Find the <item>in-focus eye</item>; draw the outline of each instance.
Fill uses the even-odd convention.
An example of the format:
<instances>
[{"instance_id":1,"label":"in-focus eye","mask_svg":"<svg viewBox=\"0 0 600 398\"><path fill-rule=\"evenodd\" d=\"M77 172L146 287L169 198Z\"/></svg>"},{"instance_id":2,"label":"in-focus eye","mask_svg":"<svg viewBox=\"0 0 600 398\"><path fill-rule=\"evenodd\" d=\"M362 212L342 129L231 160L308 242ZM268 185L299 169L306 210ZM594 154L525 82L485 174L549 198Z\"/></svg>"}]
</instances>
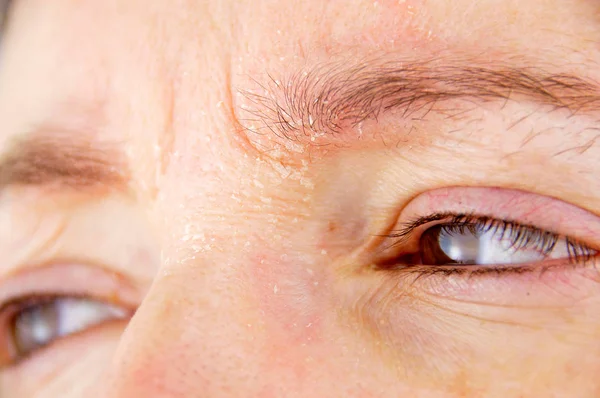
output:
<instances>
[{"instance_id":1,"label":"in-focus eye","mask_svg":"<svg viewBox=\"0 0 600 398\"><path fill-rule=\"evenodd\" d=\"M37 298L26 300L25 304L17 302L10 306L14 308L6 326L8 330L6 334L10 362L17 361L35 353L39 349L51 344L57 340L86 330L103 323L110 321L127 319L131 315L128 310L95 300L83 298L65 297L51 297L41 299Z\"/></svg>"},{"instance_id":2,"label":"in-focus eye","mask_svg":"<svg viewBox=\"0 0 600 398\"><path fill-rule=\"evenodd\" d=\"M458 215L447 221L433 225L420 234L418 246L418 252L410 256L411 264L434 265L498 265L509 266L515 264L528 264L565 259L576 261L589 258L596 255L596 251L569 238L531 226L526 226L511 222L482 217ZM405 231L400 234L405 237L411 232Z\"/></svg>"}]
</instances>

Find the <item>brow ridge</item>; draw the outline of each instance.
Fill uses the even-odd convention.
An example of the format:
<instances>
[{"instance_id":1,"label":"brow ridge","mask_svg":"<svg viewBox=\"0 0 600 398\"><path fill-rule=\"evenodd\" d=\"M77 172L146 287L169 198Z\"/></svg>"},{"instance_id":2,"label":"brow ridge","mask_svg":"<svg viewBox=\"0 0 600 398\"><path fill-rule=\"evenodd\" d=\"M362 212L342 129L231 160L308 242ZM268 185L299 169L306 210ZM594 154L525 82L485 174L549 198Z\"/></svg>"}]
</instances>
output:
<instances>
[{"instance_id":1,"label":"brow ridge","mask_svg":"<svg viewBox=\"0 0 600 398\"><path fill-rule=\"evenodd\" d=\"M243 94L250 104L244 111L249 117L239 119L255 126L249 130L266 130L280 137L297 140L315 133L338 133L367 119L378 119L381 114L391 110L397 110L406 118L421 112L425 114L441 103L453 100L464 100L482 103L493 101L531 101L548 106L552 109L565 109L573 115L583 111L596 113L600 110L600 99L597 82L574 74L551 72L541 66L515 65L509 63L441 58L433 58L425 61L365 60L356 64L340 63L331 63L319 65L311 69L298 71L282 78L276 78L270 73L266 82L255 81L261 87L259 91L243 90Z\"/></svg>"}]
</instances>

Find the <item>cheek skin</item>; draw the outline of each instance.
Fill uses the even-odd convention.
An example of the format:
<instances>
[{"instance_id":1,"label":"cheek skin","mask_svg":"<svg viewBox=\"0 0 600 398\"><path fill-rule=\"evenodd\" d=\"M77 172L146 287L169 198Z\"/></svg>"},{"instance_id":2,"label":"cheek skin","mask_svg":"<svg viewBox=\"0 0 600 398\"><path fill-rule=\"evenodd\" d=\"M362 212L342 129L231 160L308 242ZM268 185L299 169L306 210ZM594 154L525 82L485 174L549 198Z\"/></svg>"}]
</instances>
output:
<instances>
[{"instance_id":1,"label":"cheek skin","mask_svg":"<svg viewBox=\"0 0 600 398\"><path fill-rule=\"evenodd\" d=\"M373 339L393 342L390 352L397 353L390 360L402 364L412 385L426 387L432 385L432 378L460 396L474 396L465 393L467 388L476 396L511 396L528 391L524 396L540 396L551 387L555 391L563 391L558 396L596 396L572 394L573 390L585 391L596 388L589 377L597 368L594 338L598 333L596 316L586 318L583 314L587 306L596 307L595 303L576 304L582 308L568 308L563 311L568 314L579 313L578 319L564 319L556 307L520 308L516 305L495 307L488 304L483 311L479 305L462 301L453 304L418 292L419 287L415 286L412 295L407 287L387 285L381 281L373 281L383 287L378 292L379 296L370 296L368 314L375 314L383 305L392 310L366 322L375 335ZM580 364L587 361L588 365L580 367L578 375L567 375L564 370L556 374L556 369L567 369L575 357ZM525 380L522 375L529 374L535 368L537 377ZM490 395L489 391L497 391L499 395ZM406 290L406 294L397 294L402 290ZM546 384L551 376L552 383Z\"/></svg>"},{"instance_id":2,"label":"cheek skin","mask_svg":"<svg viewBox=\"0 0 600 398\"><path fill-rule=\"evenodd\" d=\"M318 286L323 284L323 275L316 275L314 270L305 268L301 271L297 270L299 264L292 261L278 259L268 256L257 255L249 261L253 269L253 274L260 312L264 313L265 319L272 320L296 343L307 343L319 335L320 323L324 309L317 309L323 306L319 296Z\"/></svg>"},{"instance_id":3,"label":"cheek skin","mask_svg":"<svg viewBox=\"0 0 600 398\"><path fill-rule=\"evenodd\" d=\"M311 263L310 258L297 253L281 257L282 250L268 250L260 254L256 252L248 256L249 277L256 298L259 315L267 343L265 347L263 372L275 380L288 379L288 391L324 392L315 396L348 396L365 398L378 396L385 391L397 390L400 396L406 396L406 385L398 379L398 368L406 359L390 354L390 345L380 344L383 340L363 333L365 325L359 320L353 319L344 309L344 303L339 300L340 282L334 278L332 261L326 256L313 255L318 260ZM264 392L267 396L272 387L267 387ZM424 383L424 387L431 387L431 383ZM254 334L259 331L253 328Z\"/></svg>"},{"instance_id":4,"label":"cheek skin","mask_svg":"<svg viewBox=\"0 0 600 398\"><path fill-rule=\"evenodd\" d=\"M322 260L320 264L310 267L299 255L291 255L282 260L280 255L270 254L253 254L248 261L251 271L250 277L254 289L267 343L265 347L263 372L271 383L263 388L257 396L344 396L366 398L380 396L372 391L379 391L384 384L374 380L383 374L389 376L383 368L372 375L373 369L380 369L380 361L373 361L372 352L366 351L364 343L349 324L341 324L335 318L341 309L329 294L334 294L332 280L327 271L328 263Z\"/></svg>"}]
</instances>

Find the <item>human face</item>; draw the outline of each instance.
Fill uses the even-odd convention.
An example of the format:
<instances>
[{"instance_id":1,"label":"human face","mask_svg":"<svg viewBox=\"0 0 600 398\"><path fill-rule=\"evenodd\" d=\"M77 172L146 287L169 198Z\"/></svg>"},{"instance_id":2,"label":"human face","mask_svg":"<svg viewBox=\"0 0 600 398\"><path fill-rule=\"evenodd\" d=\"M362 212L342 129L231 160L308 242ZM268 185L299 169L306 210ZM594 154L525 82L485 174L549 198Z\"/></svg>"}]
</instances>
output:
<instances>
[{"instance_id":1,"label":"human face","mask_svg":"<svg viewBox=\"0 0 600 398\"><path fill-rule=\"evenodd\" d=\"M600 279L595 266L600 245L599 76L600 3L593 0L498 1L444 0L316 1L16 0L7 15L0 60L0 397L596 397L600 395Z\"/></svg>"}]
</instances>

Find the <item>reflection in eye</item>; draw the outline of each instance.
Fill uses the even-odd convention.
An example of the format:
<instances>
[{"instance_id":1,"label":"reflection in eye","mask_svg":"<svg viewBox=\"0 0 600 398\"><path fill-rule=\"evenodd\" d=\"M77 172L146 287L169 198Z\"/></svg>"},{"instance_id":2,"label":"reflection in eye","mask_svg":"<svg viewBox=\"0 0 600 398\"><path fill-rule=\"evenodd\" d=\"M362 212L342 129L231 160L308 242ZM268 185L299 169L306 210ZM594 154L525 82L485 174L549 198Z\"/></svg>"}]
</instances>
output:
<instances>
[{"instance_id":1,"label":"reflection in eye","mask_svg":"<svg viewBox=\"0 0 600 398\"><path fill-rule=\"evenodd\" d=\"M80 332L105 322L113 320L120 320L128 318L130 314L127 310L101 302L83 298L56 297L37 300L25 306L16 312L8 326L10 330L10 338L13 352L12 356L15 361L30 355L39 349L52 343L58 339Z\"/></svg>"},{"instance_id":2,"label":"reflection in eye","mask_svg":"<svg viewBox=\"0 0 600 398\"><path fill-rule=\"evenodd\" d=\"M432 226L421 234L419 242L419 253L411 256L413 264L432 265L505 265L535 263L547 260L567 259L572 262L588 259L598 252L567 237L531 226L491 218L465 215L435 215L416 221L392 236L406 238L410 236L416 227L430 222L443 220L445 221Z\"/></svg>"},{"instance_id":3,"label":"reflection in eye","mask_svg":"<svg viewBox=\"0 0 600 398\"><path fill-rule=\"evenodd\" d=\"M489 265L494 264L515 264L528 263L551 259L570 258L570 241L565 238L559 238L543 244L532 239L517 246L501 231L483 231L479 232L468 230L459 232L453 231L451 227L441 226L427 231L427 235L434 235L423 240L425 244L434 244L435 248L424 248L423 252L430 255L423 258L423 264L449 263Z\"/></svg>"}]
</instances>

